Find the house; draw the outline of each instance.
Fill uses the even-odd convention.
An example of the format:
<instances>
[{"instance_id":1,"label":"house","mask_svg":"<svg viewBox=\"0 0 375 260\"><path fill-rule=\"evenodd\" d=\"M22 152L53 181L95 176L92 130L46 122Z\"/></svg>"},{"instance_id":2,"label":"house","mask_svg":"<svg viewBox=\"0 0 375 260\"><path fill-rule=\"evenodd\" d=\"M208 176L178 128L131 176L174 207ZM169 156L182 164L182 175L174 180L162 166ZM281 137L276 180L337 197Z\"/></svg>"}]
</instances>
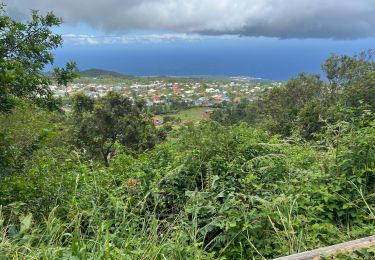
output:
<instances>
[{"instance_id":1,"label":"house","mask_svg":"<svg viewBox=\"0 0 375 260\"><path fill-rule=\"evenodd\" d=\"M58 90L56 91L55 91L53 96L56 98L57 97L61 97L65 96L66 92L63 90Z\"/></svg>"},{"instance_id":2,"label":"house","mask_svg":"<svg viewBox=\"0 0 375 260\"><path fill-rule=\"evenodd\" d=\"M163 120L159 117L155 116L153 117L152 118L152 119L154 123L155 126L162 125L163 124Z\"/></svg>"},{"instance_id":3,"label":"house","mask_svg":"<svg viewBox=\"0 0 375 260\"><path fill-rule=\"evenodd\" d=\"M122 92L123 91L123 87L119 86L114 86L113 88L112 86L112 91L118 92Z\"/></svg>"},{"instance_id":4,"label":"house","mask_svg":"<svg viewBox=\"0 0 375 260\"><path fill-rule=\"evenodd\" d=\"M205 110L205 111L202 115L202 119L207 120L210 118L210 113L211 115L212 111L211 109L209 109Z\"/></svg>"},{"instance_id":5,"label":"house","mask_svg":"<svg viewBox=\"0 0 375 260\"><path fill-rule=\"evenodd\" d=\"M230 102L230 98L229 97L225 95L224 97L223 95L221 100L224 102L224 101L229 102Z\"/></svg>"},{"instance_id":6,"label":"house","mask_svg":"<svg viewBox=\"0 0 375 260\"><path fill-rule=\"evenodd\" d=\"M208 93L215 93L216 91L216 93L220 91L217 89L211 88L207 88L206 91Z\"/></svg>"},{"instance_id":7,"label":"house","mask_svg":"<svg viewBox=\"0 0 375 260\"><path fill-rule=\"evenodd\" d=\"M209 103L209 102L208 98L204 97L201 97L199 98L194 102L196 106L208 105Z\"/></svg>"},{"instance_id":8,"label":"house","mask_svg":"<svg viewBox=\"0 0 375 260\"><path fill-rule=\"evenodd\" d=\"M211 97L213 98L212 99L216 102L220 102L222 100L222 96L220 95L215 95Z\"/></svg>"},{"instance_id":9,"label":"house","mask_svg":"<svg viewBox=\"0 0 375 260\"><path fill-rule=\"evenodd\" d=\"M159 95L155 95L153 98L153 103L156 104L161 103L161 97Z\"/></svg>"}]
</instances>

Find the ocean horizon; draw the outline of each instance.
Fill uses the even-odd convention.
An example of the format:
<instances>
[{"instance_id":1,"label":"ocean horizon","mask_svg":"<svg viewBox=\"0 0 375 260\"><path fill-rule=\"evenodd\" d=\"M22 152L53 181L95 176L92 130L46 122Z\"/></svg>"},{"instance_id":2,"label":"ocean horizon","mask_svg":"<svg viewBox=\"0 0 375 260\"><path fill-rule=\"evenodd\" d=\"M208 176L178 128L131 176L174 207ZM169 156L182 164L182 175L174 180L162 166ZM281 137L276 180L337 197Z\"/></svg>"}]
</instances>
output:
<instances>
[{"instance_id":1,"label":"ocean horizon","mask_svg":"<svg viewBox=\"0 0 375 260\"><path fill-rule=\"evenodd\" d=\"M199 76L225 77L242 76L272 80L286 80L302 72L321 73L321 65L332 53L352 55L369 49L375 45L375 38L354 41L336 40L287 40L256 38L238 38L237 40L195 41L178 41L174 42L118 44L82 45L65 44L62 48L55 51L55 65L62 66L69 60L75 60L80 70L95 68L109 70L135 76L172 76L176 77Z\"/></svg>"}]
</instances>

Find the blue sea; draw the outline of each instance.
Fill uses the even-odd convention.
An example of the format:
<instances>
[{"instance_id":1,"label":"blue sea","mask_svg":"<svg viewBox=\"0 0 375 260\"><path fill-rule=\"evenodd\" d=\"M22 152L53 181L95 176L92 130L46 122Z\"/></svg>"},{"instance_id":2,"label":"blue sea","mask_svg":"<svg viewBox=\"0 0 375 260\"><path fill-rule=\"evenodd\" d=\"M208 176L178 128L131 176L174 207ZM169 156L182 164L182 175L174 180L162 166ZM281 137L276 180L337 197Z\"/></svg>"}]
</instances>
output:
<instances>
[{"instance_id":1,"label":"blue sea","mask_svg":"<svg viewBox=\"0 0 375 260\"><path fill-rule=\"evenodd\" d=\"M285 80L302 72L321 73L321 65L331 53L352 55L361 51L375 48L375 38L356 40L303 40L295 39L284 40L269 38L248 38L244 37L236 39L213 39L193 41L158 42L121 44L113 45L109 44L93 45L77 45L67 44L55 51L55 65L60 66L69 60L75 60L81 70L92 68L105 69L138 76L155 76L159 75L172 76L206 75L215 76L247 76L275 80Z\"/></svg>"}]
</instances>

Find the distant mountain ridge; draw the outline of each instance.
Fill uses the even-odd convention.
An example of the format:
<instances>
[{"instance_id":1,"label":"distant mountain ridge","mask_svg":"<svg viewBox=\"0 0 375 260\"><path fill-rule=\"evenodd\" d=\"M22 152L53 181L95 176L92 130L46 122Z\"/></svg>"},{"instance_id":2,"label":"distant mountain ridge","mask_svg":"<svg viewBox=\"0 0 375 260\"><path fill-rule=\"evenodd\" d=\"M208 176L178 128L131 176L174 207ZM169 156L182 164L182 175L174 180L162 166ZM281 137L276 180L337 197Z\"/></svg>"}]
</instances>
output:
<instances>
[{"instance_id":1,"label":"distant mountain ridge","mask_svg":"<svg viewBox=\"0 0 375 260\"><path fill-rule=\"evenodd\" d=\"M113 78L111 77L120 78L131 78L132 76L124 74L117 72L106 70L101 69L97 69L93 68L94 69L90 69L84 70L79 72L82 78L83 77L88 77L107 78Z\"/></svg>"},{"instance_id":2,"label":"distant mountain ridge","mask_svg":"<svg viewBox=\"0 0 375 260\"><path fill-rule=\"evenodd\" d=\"M108 70L93 68L90 69L79 71L81 77L98 78L117 78L128 79L140 77L141 78L171 78L169 79L177 78L187 78L191 79L195 78L200 79L223 79L240 81L245 82L276 82L273 80L265 79L246 76L224 76L202 75L183 75L179 76L167 75L143 76L136 76L125 74L118 72Z\"/></svg>"}]
</instances>

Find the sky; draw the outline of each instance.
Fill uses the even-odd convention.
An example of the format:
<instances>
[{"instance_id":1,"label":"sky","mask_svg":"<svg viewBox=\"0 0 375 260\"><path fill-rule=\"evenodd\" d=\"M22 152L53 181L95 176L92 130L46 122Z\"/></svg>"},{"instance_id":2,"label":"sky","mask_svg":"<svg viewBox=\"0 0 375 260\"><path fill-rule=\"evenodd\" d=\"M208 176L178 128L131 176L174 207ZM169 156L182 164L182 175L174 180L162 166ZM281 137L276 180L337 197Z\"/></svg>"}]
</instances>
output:
<instances>
[{"instance_id":1,"label":"sky","mask_svg":"<svg viewBox=\"0 0 375 260\"><path fill-rule=\"evenodd\" d=\"M52 11L64 20L63 25L53 31L63 35L65 45L56 51L56 65L61 65L69 60L76 60L80 69L94 68L103 68L134 75L210 75L231 76L240 75L284 80L303 71L316 73L320 72L320 65L331 53L352 55L375 47L375 0L369 0L141 0L5 0L7 14L16 19L24 21L28 19L32 8L44 13Z\"/></svg>"}]
</instances>

